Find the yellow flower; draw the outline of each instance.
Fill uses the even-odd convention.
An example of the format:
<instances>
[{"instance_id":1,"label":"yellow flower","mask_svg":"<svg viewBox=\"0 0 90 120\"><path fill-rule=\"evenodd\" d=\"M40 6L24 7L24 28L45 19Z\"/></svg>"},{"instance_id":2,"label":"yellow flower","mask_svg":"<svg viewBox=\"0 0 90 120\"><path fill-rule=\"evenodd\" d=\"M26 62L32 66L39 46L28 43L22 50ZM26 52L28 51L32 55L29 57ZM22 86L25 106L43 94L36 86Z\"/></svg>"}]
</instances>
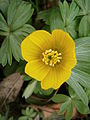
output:
<instances>
[{"instance_id":1,"label":"yellow flower","mask_svg":"<svg viewBox=\"0 0 90 120\"><path fill-rule=\"evenodd\" d=\"M28 62L26 65L25 69L25 73L34 78L38 81L41 81L41 87L44 89L54 88L55 89L59 88L62 84L68 80L71 74L71 69L75 66L77 62L75 54L75 43L68 33L58 29L57 30L53 30L52 34L51 34L46 31L42 30L38 30L34 32L24 39L21 44L21 50L23 58Z\"/></svg>"}]
</instances>

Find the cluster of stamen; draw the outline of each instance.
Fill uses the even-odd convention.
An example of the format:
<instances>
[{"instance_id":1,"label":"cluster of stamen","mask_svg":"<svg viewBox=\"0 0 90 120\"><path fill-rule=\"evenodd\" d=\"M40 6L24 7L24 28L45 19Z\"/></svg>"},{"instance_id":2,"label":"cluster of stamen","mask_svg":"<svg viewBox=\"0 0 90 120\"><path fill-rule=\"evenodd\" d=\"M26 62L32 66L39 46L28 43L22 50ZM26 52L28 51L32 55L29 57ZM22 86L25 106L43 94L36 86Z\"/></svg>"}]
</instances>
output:
<instances>
[{"instance_id":1,"label":"cluster of stamen","mask_svg":"<svg viewBox=\"0 0 90 120\"><path fill-rule=\"evenodd\" d=\"M47 65L54 67L55 64L60 62L62 58L61 54L62 55L63 54L56 52L58 51L55 51L51 49L47 50L46 51L42 53L43 57L42 61Z\"/></svg>"}]
</instances>

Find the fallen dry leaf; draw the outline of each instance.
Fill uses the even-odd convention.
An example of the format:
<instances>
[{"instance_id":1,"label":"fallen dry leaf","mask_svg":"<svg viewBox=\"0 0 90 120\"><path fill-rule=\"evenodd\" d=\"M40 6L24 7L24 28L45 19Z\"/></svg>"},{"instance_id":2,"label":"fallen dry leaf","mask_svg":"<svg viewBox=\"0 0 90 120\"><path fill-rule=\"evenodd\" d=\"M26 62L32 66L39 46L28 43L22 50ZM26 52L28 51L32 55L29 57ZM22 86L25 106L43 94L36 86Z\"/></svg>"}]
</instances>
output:
<instances>
[{"instance_id":1,"label":"fallen dry leaf","mask_svg":"<svg viewBox=\"0 0 90 120\"><path fill-rule=\"evenodd\" d=\"M23 80L23 76L20 75L20 73L15 73L9 76L2 80L4 81L0 82L0 108L4 105L11 102L15 101L16 98L22 86L24 81Z\"/></svg>"},{"instance_id":2,"label":"fallen dry leaf","mask_svg":"<svg viewBox=\"0 0 90 120\"><path fill-rule=\"evenodd\" d=\"M49 118L52 114L53 112L57 112L57 114L60 108L60 104L50 104L52 105L44 106L43 105L42 112L43 110L44 119Z\"/></svg>"},{"instance_id":3,"label":"fallen dry leaf","mask_svg":"<svg viewBox=\"0 0 90 120\"><path fill-rule=\"evenodd\" d=\"M40 106L31 104L30 106L29 104L29 107L34 109L38 112L40 109L42 111L44 116L43 115L43 120L45 120L50 117L51 117L52 113L55 113L53 112L58 113L60 109L60 105L62 104L51 104L43 106ZM78 114L76 108L74 108L73 111L72 117L73 119L77 117ZM65 112L61 115L65 116ZM54 120L54 119L53 118L53 120Z\"/></svg>"}]
</instances>

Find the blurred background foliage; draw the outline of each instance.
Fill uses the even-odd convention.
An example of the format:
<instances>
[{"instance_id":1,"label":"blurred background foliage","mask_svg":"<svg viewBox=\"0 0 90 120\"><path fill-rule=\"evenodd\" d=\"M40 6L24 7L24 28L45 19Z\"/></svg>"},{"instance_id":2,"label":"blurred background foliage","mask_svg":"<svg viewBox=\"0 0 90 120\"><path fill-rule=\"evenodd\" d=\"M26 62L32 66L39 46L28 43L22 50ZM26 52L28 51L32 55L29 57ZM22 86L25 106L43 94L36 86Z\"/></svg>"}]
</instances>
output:
<instances>
[{"instance_id":1,"label":"blurred background foliage","mask_svg":"<svg viewBox=\"0 0 90 120\"><path fill-rule=\"evenodd\" d=\"M0 80L2 85L5 77L8 81L7 77L17 72L19 72L23 79L24 83L22 87L18 86L20 90L19 94L17 94L15 99L12 104L10 98L7 104L6 100L11 96L12 96L11 91L14 95L14 93L11 89L16 88L12 85L9 91L9 96L3 99L6 102L1 102L0 107L1 108L0 113L0 120L41 120L39 119L54 120L58 119L62 120L66 119L67 120L71 120L71 118L78 120L79 119L90 119L89 116L90 111L89 107L90 97L90 0L0 0L0 65ZM28 35L38 29L42 29L46 30L50 32L55 29L62 29L70 34L75 41L76 45L76 50L77 64L72 71L70 79L65 83L56 91L52 89L46 90L42 90L39 82L36 81L32 78L24 74L24 68L26 63L23 59L21 55L20 45L22 40ZM0 100L4 93L2 89L0 89ZM15 78L9 77L9 79L16 79L16 75L13 76ZM7 89L10 85L8 82ZM56 106L52 107L54 103Z\"/></svg>"}]
</instances>

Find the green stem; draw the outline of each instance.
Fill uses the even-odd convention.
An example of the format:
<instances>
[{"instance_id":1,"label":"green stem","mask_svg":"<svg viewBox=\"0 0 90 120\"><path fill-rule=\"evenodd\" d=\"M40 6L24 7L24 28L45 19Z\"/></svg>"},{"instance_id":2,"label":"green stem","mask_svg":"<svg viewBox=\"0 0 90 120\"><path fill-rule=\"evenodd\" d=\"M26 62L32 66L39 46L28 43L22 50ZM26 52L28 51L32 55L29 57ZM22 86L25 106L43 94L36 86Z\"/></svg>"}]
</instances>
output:
<instances>
[{"instance_id":1,"label":"green stem","mask_svg":"<svg viewBox=\"0 0 90 120\"><path fill-rule=\"evenodd\" d=\"M36 4L36 9L38 13L39 10L39 1L37 0L35 0Z\"/></svg>"},{"instance_id":2,"label":"green stem","mask_svg":"<svg viewBox=\"0 0 90 120\"><path fill-rule=\"evenodd\" d=\"M29 0L33 7L37 10L37 6L34 4L35 3L31 1L33 0Z\"/></svg>"}]
</instances>

